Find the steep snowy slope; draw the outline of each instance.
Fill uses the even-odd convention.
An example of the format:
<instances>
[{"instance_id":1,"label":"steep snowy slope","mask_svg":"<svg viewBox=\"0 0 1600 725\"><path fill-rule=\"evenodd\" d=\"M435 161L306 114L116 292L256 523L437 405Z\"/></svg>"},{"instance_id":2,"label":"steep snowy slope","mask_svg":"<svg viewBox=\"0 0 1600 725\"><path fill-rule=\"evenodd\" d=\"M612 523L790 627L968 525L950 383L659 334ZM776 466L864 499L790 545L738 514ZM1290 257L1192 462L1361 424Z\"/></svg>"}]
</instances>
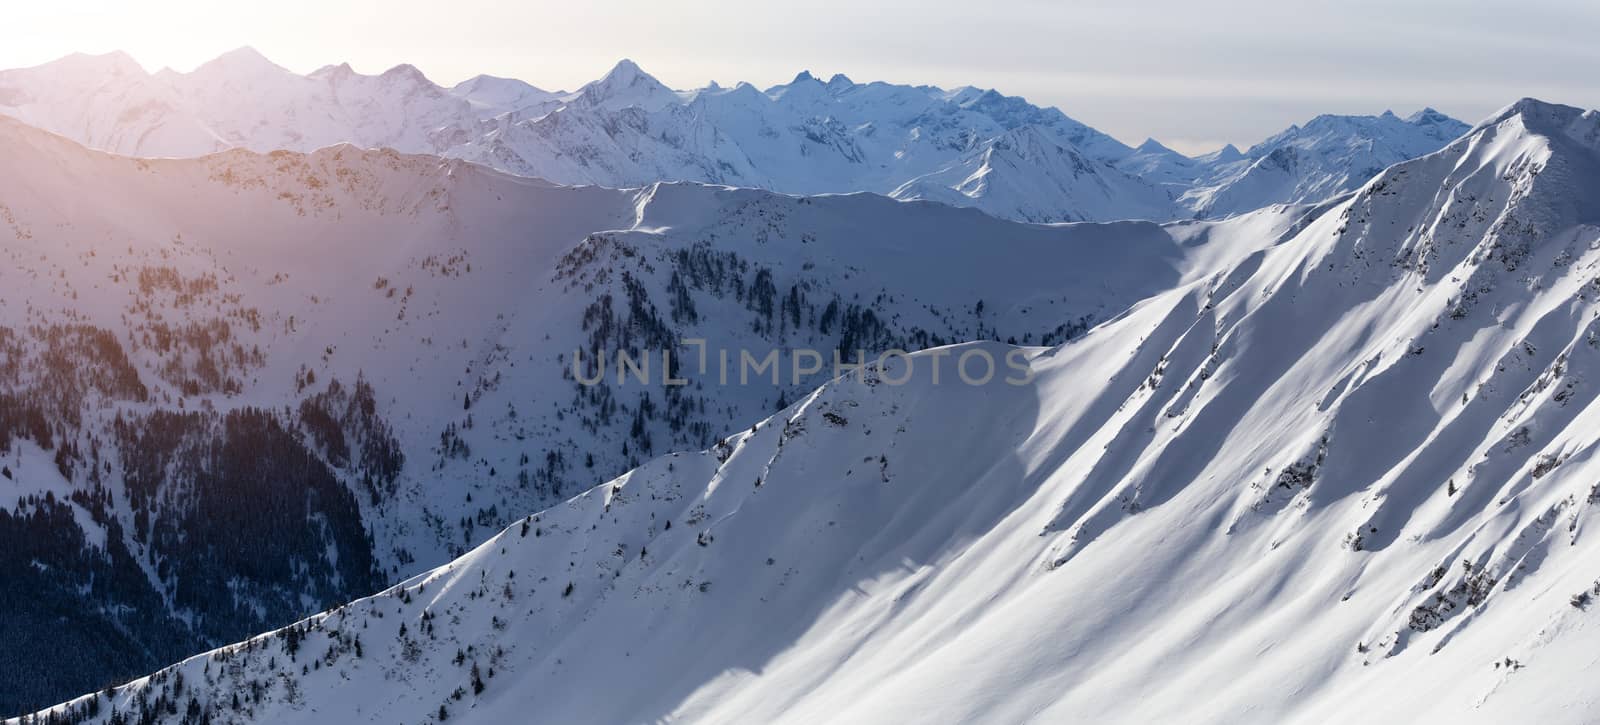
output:
<instances>
[{"instance_id":1,"label":"steep snowy slope","mask_svg":"<svg viewBox=\"0 0 1600 725\"><path fill-rule=\"evenodd\" d=\"M138 716L223 722L918 721L1326 722L1359 720L1587 722L1596 706L1597 601L1595 516L1600 404L1600 208L1586 190L1600 181L1600 113L1522 100L1439 152L1389 169L1349 198L1291 230L1200 223L1172 229L1200 259L1224 267L1153 296L1074 342L1045 349L982 343L937 350L834 382L703 453L670 455L515 524L456 561L384 593L52 710L74 722ZM1025 355L1032 374L1026 384L956 382L961 359Z\"/></svg>"},{"instance_id":2,"label":"steep snowy slope","mask_svg":"<svg viewBox=\"0 0 1600 725\"><path fill-rule=\"evenodd\" d=\"M234 150L196 160L140 160L107 155L0 118L0 154L13 172L0 178L0 232L7 240L0 276L0 538L29 545L0 548L0 593L11 602L0 639L34 656L0 661L0 708L36 707L351 599L458 555L508 522L672 450L699 450L793 402L831 374L834 360L895 348L911 350L977 338L1054 345L1195 274L1222 248L1187 245L1187 227L1137 223L1041 226L1005 222L975 211L864 194L808 198L682 183L628 190L557 186L452 160L338 146L307 154ZM717 361L726 352L737 381L744 354L779 366L724 386ZM1216 229L1288 229L1305 211L1285 210ZM651 384L617 380L617 355L649 359ZM581 384L601 353L611 371L601 385ZM665 386L664 350L690 385ZM54 621L64 648L34 638ZM701 366L683 339L701 340L710 364Z\"/></svg>"}]
</instances>

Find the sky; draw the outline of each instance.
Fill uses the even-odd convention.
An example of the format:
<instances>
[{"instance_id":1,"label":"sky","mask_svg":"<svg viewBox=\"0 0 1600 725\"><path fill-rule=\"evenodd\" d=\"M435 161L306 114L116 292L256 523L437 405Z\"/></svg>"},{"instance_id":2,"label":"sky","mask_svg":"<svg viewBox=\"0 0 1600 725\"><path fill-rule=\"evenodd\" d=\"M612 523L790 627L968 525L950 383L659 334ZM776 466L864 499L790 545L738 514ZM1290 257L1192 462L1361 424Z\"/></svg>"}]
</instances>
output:
<instances>
[{"instance_id":1,"label":"sky","mask_svg":"<svg viewBox=\"0 0 1600 725\"><path fill-rule=\"evenodd\" d=\"M1600 3L1589 0L1341 0L1337 3L1284 0L1090 0L809 0L799 3L721 0L277 0L255 3L190 0L57 0L27 3L11 0L0 25L0 68L36 65L73 52L126 51L148 69L190 70L220 53L249 44L282 66L301 72L342 61L371 74L407 62L435 81L447 85L481 73L521 78L546 89L571 89L600 76L623 56L677 89L745 80L762 87L789 80L800 70L901 83L990 87L1049 106L1134 145L1151 136L1187 154L1208 151L1230 142L1243 147L1320 113L1408 113L1428 105L1472 123L1522 96L1600 108Z\"/></svg>"}]
</instances>

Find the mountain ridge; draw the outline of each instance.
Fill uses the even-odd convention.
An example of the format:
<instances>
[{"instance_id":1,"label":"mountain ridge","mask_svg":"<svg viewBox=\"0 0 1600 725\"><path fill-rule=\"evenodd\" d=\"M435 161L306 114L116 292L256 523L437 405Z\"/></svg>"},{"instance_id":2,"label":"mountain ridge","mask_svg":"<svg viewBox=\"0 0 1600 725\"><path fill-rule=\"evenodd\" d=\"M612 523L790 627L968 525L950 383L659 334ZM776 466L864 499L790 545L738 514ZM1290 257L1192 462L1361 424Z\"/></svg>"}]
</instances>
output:
<instances>
[{"instance_id":1,"label":"mountain ridge","mask_svg":"<svg viewBox=\"0 0 1600 725\"><path fill-rule=\"evenodd\" d=\"M886 194L948 176L946 185L917 194L1019 220L1094 220L1223 217L1275 203L1312 203L1351 190L1388 164L1438 148L1467 127L1426 108L1403 121L1396 116L1321 116L1246 151L1188 158L1162 147L1135 149L1060 112L988 89L857 83L838 73L826 83L804 71L789 83L760 91L745 83L674 92L627 59L573 93L549 93L517 80L475 78L445 89L403 63L373 77L339 64L299 77L251 49L243 47L190 72L147 74L126 56L74 57L32 68L0 72L0 110L92 146L142 156L194 156L232 146L308 151L338 142L457 157L550 181L631 188L659 181L697 181L807 194L870 191ZM957 190L966 176L954 173L977 149L1027 127L1093 162L1079 171L1093 176L1083 189L1162 186L1176 202L1153 205L1145 199L1120 207L1095 190L1080 198L1054 162L1014 167L1015 184L1002 194L971 194ZM95 92L102 67L134 84L111 97ZM229 100L243 94L258 99L250 111ZM1042 189L1055 196L1044 209Z\"/></svg>"}]
</instances>

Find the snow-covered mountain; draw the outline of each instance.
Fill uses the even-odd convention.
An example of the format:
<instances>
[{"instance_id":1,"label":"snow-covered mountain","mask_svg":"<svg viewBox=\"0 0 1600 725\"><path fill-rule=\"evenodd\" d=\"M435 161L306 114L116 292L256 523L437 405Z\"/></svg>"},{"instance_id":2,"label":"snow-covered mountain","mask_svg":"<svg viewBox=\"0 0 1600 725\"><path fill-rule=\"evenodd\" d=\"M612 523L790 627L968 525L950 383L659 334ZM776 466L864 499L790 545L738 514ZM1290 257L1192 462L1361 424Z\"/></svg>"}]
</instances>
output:
<instances>
[{"instance_id":1,"label":"snow-covered mountain","mask_svg":"<svg viewBox=\"0 0 1600 725\"><path fill-rule=\"evenodd\" d=\"M1600 404L1600 206L1587 190L1600 181L1600 113L1524 99L1437 152L1387 169L1353 195L1320 207L1161 228L1182 250L1169 285L1073 341L1045 348L970 342L832 381L703 452L670 454L511 526L455 561L369 598L54 709L67 722L140 718L221 722L918 721L1322 722L1351 720L1585 722L1596 707L1594 650L1600 640L1595 513ZM1026 383L954 384L950 377L963 357L1026 357ZM1119 236L1134 227L1083 225Z\"/></svg>"},{"instance_id":2,"label":"snow-covered mountain","mask_svg":"<svg viewBox=\"0 0 1600 725\"><path fill-rule=\"evenodd\" d=\"M700 450L796 401L832 372L833 358L985 339L1057 344L1200 272L1211 249L1190 249L1188 224L1026 225L951 206L864 194L806 197L692 184L656 184L633 190L559 186L451 159L334 145L312 153L231 151L194 159L135 159L90 151L68 140L0 117L0 234L7 240L0 275L0 422L0 593L9 603L0 642L36 655L0 661L0 707L10 712L43 705L341 603L450 560L510 522L670 451ZM1288 229L1305 210L1281 210L1218 226L1214 230ZM617 355L625 350L654 369L650 385L616 379ZM598 385L580 384L572 359L581 349L589 367L603 353L613 373ZM783 370L741 376L742 356L776 354ZM664 386L661 351L670 351L687 386ZM801 350L819 350L819 371L792 375ZM703 340L711 364L700 369L682 339ZM719 384L718 354L732 355L731 385Z\"/></svg>"},{"instance_id":3,"label":"snow-covered mountain","mask_svg":"<svg viewBox=\"0 0 1600 725\"><path fill-rule=\"evenodd\" d=\"M992 92L856 83L839 75L825 83L804 72L789 84L761 91L749 85L674 93L626 60L600 81L583 88L570 103L550 113L499 123L473 144L439 151L521 174L565 182L630 187L662 180L689 180L805 194L862 191L976 207L1005 218L1029 221L1167 219L1181 215L1168 192L1114 168L1107 161L1128 151L1120 143L1061 114Z\"/></svg>"},{"instance_id":4,"label":"snow-covered mountain","mask_svg":"<svg viewBox=\"0 0 1600 725\"><path fill-rule=\"evenodd\" d=\"M1354 190L1391 165L1435 151L1465 133L1469 126L1429 108L1402 119L1389 111L1377 116L1319 116L1303 126L1295 126L1254 146L1240 156L1226 148L1212 161L1185 167L1171 161L1158 172L1176 176L1187 170L1196 172L1192 187L1183 193L1182 203L1202 217L1217 217L1254 210L1273 203L1318 201Z\"/></svg>"},{"instance_id":5,"label":"snow-covered mountain","mask_svg":"<svg viewBox=\"0 0 1600 725\"><path fill-rule=\"evenodd\" d=\"M566 93L545 91L520 80L484 75L478 75L449 89L450 94L464 99L486 113L491 115L511 111L521 111L544 108L550 104L557 104Z\"/></svg>"},{"instance_id":6,"label":"snow-covered mountain","mask_svg":"<svg viewBox=\"0 0 1600 725\"><path fill-rule=\"evenodd\" d=\"M1105 173L1105 167L1072 147L1063 145L1034 127L1024 127L991 139L949 166L907 182L890 193L893 198L935 200L955 206L974 207L1001 218L1046 223L1122 218L1165 219L1177 214L1169 192L1134 176ZM1072 200L1070 210L1062 205L1063 198Z\"/></svg>"},{"instance_id":7,"label":"snow-covered mountain","mask_svg":"<svg viewBox=\"0 0 1600 725\"><path fill-rule=\"evenodd\" d=\"M693 181L807 194L865 191L974 207L1005 218L1027 221L1166 219L1236 214L1273 203L1312 202L1354 189L1387 165L1432 152L1467 128L1430 110L1412 118L1323 116L1251 148L1191 160L1151 140L1134 149L1059 112L990 90L854 82L841 74L825 82L807 73L763 91L748 84L676 92L625 59L602 78L570 93L548 92L518 80L479 76L448 89L434 84L409 65L368 77L340 64L300 77L245 47L191 72L147 74L126 55L73 56L38 67L0 72L0 112L98 148L135 156L181 158L229 148L310 151L339 142L454 157L560 183L636 188L660 181Z\"/></svg>"}]
</instances>

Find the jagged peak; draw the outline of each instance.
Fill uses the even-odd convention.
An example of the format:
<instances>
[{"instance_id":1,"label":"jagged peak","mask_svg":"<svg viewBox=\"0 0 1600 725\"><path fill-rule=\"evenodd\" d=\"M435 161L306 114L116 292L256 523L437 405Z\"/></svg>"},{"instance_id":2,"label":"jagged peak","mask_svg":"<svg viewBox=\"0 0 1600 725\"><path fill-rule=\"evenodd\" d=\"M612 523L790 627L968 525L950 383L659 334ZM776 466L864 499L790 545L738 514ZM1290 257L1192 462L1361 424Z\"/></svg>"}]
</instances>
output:
<instances>
[{"instance_id":1,"label":"jagged peak","mask_svg":"<svg viewBox=\"0 0 1600 725\"><path fill-rule=\"evenodd\" d=\"M1425 107L1420 110L1404 118L1405 122L1412 125L1432 125L1442 123L1460 123L1459 121L1431 107Z\"/></svg>"},{"instance_id":2,"label":"jagged peak","mask_svg":"<svg viewBox=\"0 0 1600 725\"><path fill-rule=\"evenodd\" d=\"M600 79L599 83L613 87L623 87L643 81L659 85L659 81L645 71L636 63L630 59L624 58L619 61Z\"/></svg>"},{"instance_id":3,"label":"jagged peak","mask_svg":"<svg viewBox=\"0 0 1600 725\"><path fill-rule=\"evenodd\" d=\"M1242 152L1233 143L1228 143L1219 149L1193 157L1198 161L1207 164L1228 164L1246 158L1246 155Z\"/></svg>"},{"instance_id":4,"label":"jagged peak","mask_svg":"<svg viewBox=\"0 0 1600 725\"><path fill-rule=\"evenodd\" d=\"M826 85L831 90L841 90L851 88L857 85L848 77L842 73L835 73L829 80Z\"/></svg>"},{"instance_id":5,"label":"jagged peak","mask_svg":"<svg viewBox=\"0 0 1600 725\"><path fill-rule=\"evenodd\" d=\"M985 105L999 103L1006 101L1007 97L995 89L989 88L980 90L977 95L967 102L971 105Z\"/></svg>"},{"instance_id":6,"label":"jagged peak","mask_svg":"<svg viewBox=\"0 0 1600 725\"><path fill-rule=\"evenodd\" d=\"M672 91L630 59L622 59L600 79L584 86L579 90L584 101L592 105L614 100L619 101L624 105L646 105L648 111L661 104L663 100L672 95Z\"/></svg>"},{"instance_id":7,"label":"jagged peak","mask_svg":"<svg viewBox=\"0 0 1600 725\"><path fill-rule=\"evenodd\" d=\"M1148 138L1136 148L1136 152L1143 154L1154 154L1178 156L1183 156L1161 143L1152 137Z\"/></svg>"},{"instance_id":8,"label":"jagged peak","mask_svg":"<svg viewBox=\"0 0 1600 725\"><path fill-rule=\"evenodd\" d=\"M791 102L814 102L835 91L832 87L826 86L808 70L802 70L789 83L773 86L765 92L775 100L785 100Z\"/></svg>"}]
</instances>

